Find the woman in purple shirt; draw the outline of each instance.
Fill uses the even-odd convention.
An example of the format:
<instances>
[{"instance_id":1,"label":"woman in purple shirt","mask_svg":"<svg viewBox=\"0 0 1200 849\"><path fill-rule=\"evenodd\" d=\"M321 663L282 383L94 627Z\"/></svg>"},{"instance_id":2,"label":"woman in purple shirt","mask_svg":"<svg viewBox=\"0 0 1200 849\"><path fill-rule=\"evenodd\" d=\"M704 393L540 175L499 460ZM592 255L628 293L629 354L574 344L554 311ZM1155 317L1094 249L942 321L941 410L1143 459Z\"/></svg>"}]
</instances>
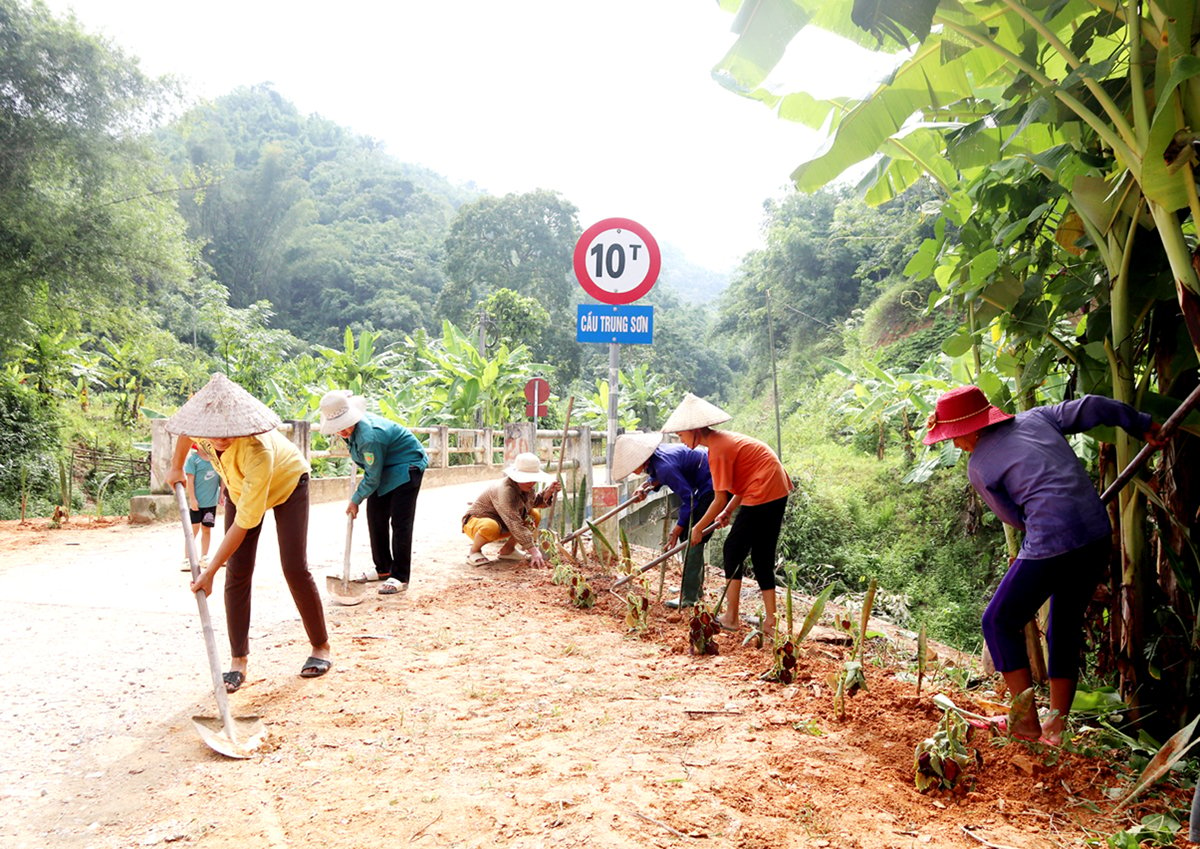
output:
<instances>
[{"instance_id":1,"label":"woman in purple shirt","mask_svg":"<svg viewBox=\"0 0 1200 849\"><path fill-rule=\"evenodd\" d=\"M663 435L660 431L621 435L614 445L613 480L621 480L633 473L645 473L648 477L635 494L644 498L647 492L656 491L665 485L680 498L680 507L676 523L671 529L666 547L673 548L681 537L686 539L691 531L692 522L703 516L713 499L713 488L707 452L689 448L681 444L662 444ZM703 598L704 548L711 532L698 545L689 545L684 553L684 567L679 600L666 602L668 607L692 607Z\"/></svg>"},{"instance_id":2,"label":"woman in purple shirt","mask_svg":"<svg viewBox=\"0 0 1200 849\"><path fill-rule=\"evenodd\" d=\"M942 394L927 424L926 446L948 439L970 455L968 477L981 497L1003 522L1025 533L1022 547L983 614L983 635L996 667L1014 695L1033 686L1023 629L1046 600L1051 601L1047 630L1050 714L1043 724L1034 709L1010 732L1015 736L1060 745L1065 719L1074 696L1083 641L1082 622L1096 585L1103 577L1108 563L1112 532L1107 512L1081 462L1064 436L1102 425L1117 426L1156 445L1158 426L1149 416L1115 400L1092 395L1055 405L1040 407L1012 416L991 405L978 387L966 386ZM991 721L1003 729L1003 717Z\"/></svg>"}]
</instances>

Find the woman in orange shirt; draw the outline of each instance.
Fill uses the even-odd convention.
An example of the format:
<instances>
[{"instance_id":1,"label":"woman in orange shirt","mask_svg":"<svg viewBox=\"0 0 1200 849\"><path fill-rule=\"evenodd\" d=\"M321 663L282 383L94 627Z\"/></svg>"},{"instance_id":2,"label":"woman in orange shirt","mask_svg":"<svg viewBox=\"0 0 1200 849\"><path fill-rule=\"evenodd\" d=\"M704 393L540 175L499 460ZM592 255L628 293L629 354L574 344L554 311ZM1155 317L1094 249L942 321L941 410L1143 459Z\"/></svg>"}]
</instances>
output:
<instances>
[{"instance_id":1,"label":"woman in orange shirt","mask_svg":"<svg viewBox=\"0 0 1200 849\"><path fill-rule=\"evenodd\" d=\"M682 442L690 448L704 447L708 450L714 497L707 511L692 527L691 543L698 546L708 525L726 526L737 512L723 548L725 576L729 582L721 625L729 631L738 624L741 583L745 558L750 557L755 578L763 595L764 615L762 629L765 636L773 637L776 617L775 576L776 549L786 507L787 496L793 488L791 479L771 448L757 439L735 432L713 430L711 426L731 420L731 415L689 392L663 426L662 431L678 433Z\"/></svg>"}]
</instances>

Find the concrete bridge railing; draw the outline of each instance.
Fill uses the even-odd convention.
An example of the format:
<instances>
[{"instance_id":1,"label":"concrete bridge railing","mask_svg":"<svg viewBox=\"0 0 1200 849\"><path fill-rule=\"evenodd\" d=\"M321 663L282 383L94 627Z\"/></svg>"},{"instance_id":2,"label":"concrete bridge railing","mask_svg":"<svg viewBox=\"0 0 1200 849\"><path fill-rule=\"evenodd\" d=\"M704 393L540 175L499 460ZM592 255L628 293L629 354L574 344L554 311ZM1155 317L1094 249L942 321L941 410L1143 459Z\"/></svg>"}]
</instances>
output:
<instances>
[{"instance_id":1,"label":"concrete bridge railing","mask_svg":"<svg viewBox=\"0 0 1200 849\"><path fill-rule=\"evenodd\" d=\"M584 516L599 515L627 498L643 478L636 477L617 484L609 483L606 463L607 441L605 433L593 433L590 427L582 426L563 431L536 428L532 421L506 424L502 429L472 429L441 426L410 428L425 446L431 460L423 480L423 487L495 480L520 452L535 452L551 474L562 473L564 490L563 509L568 517L574 514L573 505L583 481L590 498ZM165 483L175 445L175 437L165 429L165 420L152 421L149 494L131 499L130 522L177 520L175 502ZM656 532L654 523L660 523L672 504L661 492L650 497L620 518L628 536L643 544L655 544ZM312 449L312 422L290 419L279 428L310 461L321 458L349 458L347 445L336 437L329 449ZM310 479L310 498L315 503L348 499L349 476L315 476ZM611 540L618 537L616 518L600 528Z\"/></svg>"}]
</instances>

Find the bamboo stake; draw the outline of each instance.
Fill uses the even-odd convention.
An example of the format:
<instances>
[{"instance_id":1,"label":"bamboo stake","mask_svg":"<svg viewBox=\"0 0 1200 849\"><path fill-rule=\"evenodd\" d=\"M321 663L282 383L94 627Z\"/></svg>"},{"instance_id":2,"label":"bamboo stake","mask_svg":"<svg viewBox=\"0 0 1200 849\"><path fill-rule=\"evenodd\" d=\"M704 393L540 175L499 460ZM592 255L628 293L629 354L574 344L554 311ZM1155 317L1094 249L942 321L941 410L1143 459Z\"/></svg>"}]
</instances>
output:
<instances>
[{"instance_id":1,"label":"bamboo stake","mask_svg":"<svg viewBox=\"0 0 1200 849\"><path fill-rule=\"evenodd\" d=\"M561 482L564 458L574 400L574 396L570 396L566 414L556 473ZM546 526L552 529L554 513L556 505L556 500L549 505L549 509Z\"/></svg>"}]
</instances>

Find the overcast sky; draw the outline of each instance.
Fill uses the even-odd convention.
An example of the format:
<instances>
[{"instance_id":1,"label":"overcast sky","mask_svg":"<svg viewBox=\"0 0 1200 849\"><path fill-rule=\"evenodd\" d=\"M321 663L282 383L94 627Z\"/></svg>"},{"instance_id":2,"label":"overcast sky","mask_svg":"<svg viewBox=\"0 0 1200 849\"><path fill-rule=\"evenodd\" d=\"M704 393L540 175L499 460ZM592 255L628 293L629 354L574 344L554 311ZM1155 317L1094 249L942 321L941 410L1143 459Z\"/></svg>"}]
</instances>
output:
<instances>
[{"instance_id":1,"label":"overcast sky","mask_svg":"<svg viewBox=\"0 0 1200 849\"><path fill-rule=\"evenodd\" d=\"M607 217L631 217L661 241L679 247L692 262L719 271L731 271L745 253L761 245L762 201L783 194L791 170L820 143L815 134L721 88L709 74L733 41L732 16L720 11L715 0L353 0L317 3L310 0L47 0L59 15L72 8L86 29L102 34L139 59L145 73L179 77L193 96L213 98L240 86L267 82L305 113L316 113L380 141L392 156L498 195L542 188L554 190L579 207L582 228ZM796 85L823 94L862 94L884 71L868 54L851 58L847 45L824 49L809 46L790 55Z\"/></svg>"}]
</instances>

